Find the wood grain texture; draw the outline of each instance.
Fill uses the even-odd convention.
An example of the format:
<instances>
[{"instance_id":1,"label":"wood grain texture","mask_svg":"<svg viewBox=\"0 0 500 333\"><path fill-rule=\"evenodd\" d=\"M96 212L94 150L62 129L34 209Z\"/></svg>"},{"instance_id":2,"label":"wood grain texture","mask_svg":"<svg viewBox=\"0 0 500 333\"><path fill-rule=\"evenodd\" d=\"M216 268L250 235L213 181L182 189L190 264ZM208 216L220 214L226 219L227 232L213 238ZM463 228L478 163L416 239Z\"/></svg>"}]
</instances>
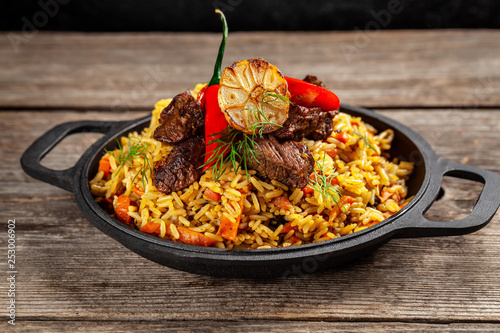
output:
<instances>
[{"instance_id":1,"label":"wood grain texture","mask_svg":"<svg viewBox=\"0 0 500 333\"><path fill-rule=\"evenodd\" d=\"M62 112L1 112L0 131L9 135L0 136L1 155L0 220L1 230L5 230L8 219L16 219L18 271L16 296L18 323L22 331L142 331L161 331L166 328L188 332L209 331L277 332L293 330L298 332L340 330L350 331L369 330L384 332L391 331L495 331L500 323L500 212L487 227L475 233L463 236L420 239L394 239L370 255L350 264L319 274L294 276L286 279L263 280L210 278L178 271L152 263L129 251L94 228L80 213L70 193L33 179L23 173L19 166L20 155L29 144L55 124L74 120L95 119L121 120L142 117L146 112L105 113L68 111ZM441 156L456 161L465 161L472 165L500 172L500 112L496 110L459 111L453 110L401 110L379 112L409 126L424 137ZM449 179L443 185L445 196L427 213L430 219L451 220L468 215L482 186ZM98 135L86 134L69 136L44 159L44 165L59 169L71 166ZM6 232L0 234L0 252L6 253ZM6 272L6 261L0 261L0 272ZM0 294L5 295L7 284L0 284Z\"/></svg>"},{"instance_id":2,"label":"wood grain texture","mask_svg":"<svg viewBox=\"0 0 500 333\"><path fill-rule=\"evenodd\" d=\"M329 322L256 320L250 321L239 321L217 322L215 325L213 321L151 321L133 322L104 321L46 321L42 322L34 321L24 321L16 332L56 332L61 333L72 332L99 332L103 333L110 332L115 333L130 332L139 333L162 332L170 331L188 333L208 332L227 333L235 332L248 333L285 333L292 332L299 333L322 332L335 332L356 333L365 331L375 333L406 332L447 332L456 331L485 333L498 332L498 326L494 324L463 323L441 324L409 323L373 322L360 323L344 322Z\"/></svg>"},{"instance_id":3,"label":"wood grain texture","mask_svg":"<svg viewBox=\"0 0 500 333\"><path fill-rule=\"evenodd\" d=\"M394 239L373 253L350 264L317 274L270 280L222 279L189 274L155 264L129 251L93 227L80 213L71 193L31 178L20 169L19 158L30 143L58 123L89 119L112 120L135 119L146 115L157 99L172 96L197 82L206 81L211 75L219 34L124 34L38 33L14 54L5 32L0 38L0 228L6 231L8 219L16 219L17 250L16 329L22 332L155 332L168 330L186 332L258 332L309 331L438 332L448 331L493 332L500 331L500 212L488 226L475 233L462 236L421 239ZM344 103L378 108L379 112L410 127L425 138L440 156L500 173L500 47L498 31L383 31L373 35L363 44L356 33L237 33L229 36L225 65L237 59L261 56L275 64L287 75L299 77L309 73L319 75L341 98ZM430 220L449 221L468 216L483 186L474 182L445 178L443 197L425 213ZM71 167L100 134L86 133L67 137L41 162L47 167L61 169ZM354 45L358 43L347 59L339 45ZM0 232L0 253L6 253L6 232ZM6 260L0 260L0 278L5 278ZM5 296L9 285L1 283L0 293ZM118 109L143 110L131 112L105 112ZM0 331L7 327L6 319L0 322ZM2 296L0 304L6 307L8 299Z\"/></svg>"},{"instance_id":4,"label":"wood grain texture","mask_svg":"<svg viewBox=\"0 0 500 333\"><path fill-rule=\"evenodd\" d=\"M255 57L263 57L280 68L287 75L300 78L308 74L316 74L333 90L338 94L344 103L370 107L477 107L500 106L500 32L492 30L442 31L379 31L371 33L351 32L291 33L231 33L227 45L224 65L230 65L233 61ZM128 33L124 34L40 33L18 45L16 53L7 33L0 33L0 108L67 108L112 110L147 109L158 99L173 96L198 82L206 82L211 76L221 34Z\"/></svg>"}]
</instances>

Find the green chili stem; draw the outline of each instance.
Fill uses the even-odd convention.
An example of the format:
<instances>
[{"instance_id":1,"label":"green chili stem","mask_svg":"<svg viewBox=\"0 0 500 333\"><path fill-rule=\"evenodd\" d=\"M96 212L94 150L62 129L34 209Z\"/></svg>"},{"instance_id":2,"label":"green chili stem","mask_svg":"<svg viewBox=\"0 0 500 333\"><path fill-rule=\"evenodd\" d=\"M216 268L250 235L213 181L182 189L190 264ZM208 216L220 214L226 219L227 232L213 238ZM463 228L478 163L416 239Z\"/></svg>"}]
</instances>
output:
<instances>
[{"instance_id":1,"label":"green chili stem","mask_svg":"<svg viewBox=\"0 0 500 333\"><path fill-rule=\"evenodd\" d=\"M223 13L223 12L216 8L215 12L219 14L221 16L221 20L223 25L223 35L221 43L219 49L214 69L214 72L212 77L208 84L208 86L214 85L215 84L219 84L221 76L221 69L223 57L225 49L225 46L228 34L228 27L226 19Z\"/></svg>"}]
</instances>

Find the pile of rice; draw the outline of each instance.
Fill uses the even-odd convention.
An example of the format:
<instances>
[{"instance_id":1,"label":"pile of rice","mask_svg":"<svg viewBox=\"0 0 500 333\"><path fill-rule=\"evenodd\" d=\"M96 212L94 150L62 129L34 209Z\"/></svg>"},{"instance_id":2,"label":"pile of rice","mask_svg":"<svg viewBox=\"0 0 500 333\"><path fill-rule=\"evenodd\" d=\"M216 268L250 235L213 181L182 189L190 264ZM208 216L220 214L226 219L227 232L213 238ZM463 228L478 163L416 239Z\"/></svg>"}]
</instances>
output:
<instances>
[{"instance_id":1,"label":"pile of rice","mask_svg":"<svg viewBox=\"0 0 500 333\"><path fill-rule=\"evenodd\" d=\"M229 166L217 183L213 180L210 170L206 171L199 180L183 190L166 195L157 190L152 179L151 170L147 168L145 189L140 175L135 177L145 163L144 158L136 158L131 165L126 164L120 169L114 155L110 156L111 174L104 180L102 171L98 172L90 182L91 191L97 201L106 200L116 206L117 192L118 187L136 204L129 206L129 214L138 230L150 221L160 223L159 237L175 241L179 239L178 225L201 233L216 241L213 246L230 249L287 247L333 239L359 231L375 224L396 213L408 202L406 182L413 169L413 163L391 159L386 152L391 146L395 133L389 129L378 134L375 128L360 119L340 112L334 119L334 133L325 141L302 140L310 149L315 160L322 163L327 174L333 172L338 175L338 188L343 196L351 196L356 200L351 204L336 205L330 198L327 203L319 192L304 194L303 190L289 187L275 180L264 181L252 169L247 174L241 169L236 172ZM168 155L173 146L153 140L153 132L158 125L161 111L170 103L171 99L164 99L155 104L150 125L140 133L134 132L120 139L124 150L129 140L148 144L146 155L152 166ZM234 242L216 235L222 215L233 221L242 213L237 237ZM289 209L278 208L271 200L280 196L287 197L293 207ZM221 199L216 203L203 195L206 187L221 195ZM251 188L245 198L242 212L239 204L242 194L239 190ZM335 139L335 133L342 131L348 135L345 143ZM195 97L203 85L197 85L192 92ZM285 224L290 222L287 232L282 232ZM139 196L134 189L141 188Z\"/></svg>"}]
</instances>

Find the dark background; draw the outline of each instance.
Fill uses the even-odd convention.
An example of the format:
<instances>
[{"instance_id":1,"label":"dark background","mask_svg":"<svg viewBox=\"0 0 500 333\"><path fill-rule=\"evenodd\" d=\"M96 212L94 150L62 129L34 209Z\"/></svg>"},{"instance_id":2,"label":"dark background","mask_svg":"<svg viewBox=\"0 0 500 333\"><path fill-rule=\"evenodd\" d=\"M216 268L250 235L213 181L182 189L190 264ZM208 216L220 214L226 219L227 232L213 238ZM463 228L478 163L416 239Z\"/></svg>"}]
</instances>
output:
<instances>
[{"instance_id":1,"label":"dark background","mask_svg":"<svg viewBox=\"0 0 500 333\"><path fill-rule=\"evenodd\" d=\"M3 0L0 5L0 30L29 30L29 22L40 30L99 31L220 31L220 22L213 9L217 6L224 11L228 19L230 31L277 30L339 30L366 29L367 22L376 21L375 13L387 12L389 0L298 1L205 0L185 0L181 1L163 0L140 1L134 0ZM380 28L391 29L460 28L500 28L500 0L437 0L433 1L413 0L393 0L395 4L399 3L400 12L391 14L390 18L382 15L384 25Z\"/></svg>"}]
</instances>

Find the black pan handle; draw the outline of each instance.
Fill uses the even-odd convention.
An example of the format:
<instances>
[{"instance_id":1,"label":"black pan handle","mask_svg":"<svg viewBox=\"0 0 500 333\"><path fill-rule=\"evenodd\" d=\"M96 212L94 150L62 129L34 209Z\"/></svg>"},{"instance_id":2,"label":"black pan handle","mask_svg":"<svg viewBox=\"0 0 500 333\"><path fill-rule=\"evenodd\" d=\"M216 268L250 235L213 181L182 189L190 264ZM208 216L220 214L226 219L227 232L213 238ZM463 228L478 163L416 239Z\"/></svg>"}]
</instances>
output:
<instances>
[{"instance_id":1,"label":"black pan handle","mask_svg":"<svg viewBox=\"0 0 500 333\"><path fill-rule=\"evenodd\" d=\"M490 171L467 165L461 164L440 158L437 162L437 169L431 178L429 186L421 202L417 202L415 209L407 211L416 211L408 216L402 216L403 225L397 237L417 237L458 235L470 233L478 230L485 226L494 216L500 204L500 175ZM444 176L450 176L479 182L484 184L483 189L472 211L469 216L459 220L448 222L431 221L424 217L423 215L435 200L439 191Z\"/></svg>"},{"instance_id":2,"label":"black pan handle","mask_svg":"<svg viewBox=\"0 0 500 333\"><path fill-rule=\"evenodd\" d=\"M34 178L56 186L68 191L72 191L73 186L72 182L75 166L64 170L53 170L41 165L40 161L48 153L61 141L69 135L76 133L92 132L103 133L107 133L125 124L129 123L129 121L77 121L60 124L48 131L33 143L24 153L21 158L21 163L22 167L26 173Z\"/></svg>"}]
</instances>

